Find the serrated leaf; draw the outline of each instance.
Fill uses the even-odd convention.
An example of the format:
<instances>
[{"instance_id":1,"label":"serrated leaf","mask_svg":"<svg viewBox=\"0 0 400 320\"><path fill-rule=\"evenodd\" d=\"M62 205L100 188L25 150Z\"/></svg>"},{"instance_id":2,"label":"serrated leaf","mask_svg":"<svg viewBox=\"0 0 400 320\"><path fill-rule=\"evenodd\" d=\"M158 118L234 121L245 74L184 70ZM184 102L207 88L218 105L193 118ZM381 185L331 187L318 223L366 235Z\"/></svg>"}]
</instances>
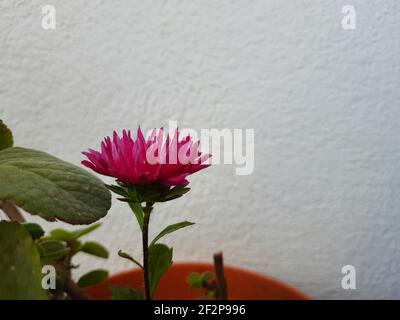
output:
<instances>
[{"instance_id":1,"label":"serrated leaf","mask_svg":"<svg viewBox=\"0 0 400 320\"><path fill-rule=\"evenodd\" d=\"M44 234L45 233L41 226L35 223L25 223L21 225L30 233L30 234L33 240L35 240L41 238Z\"/></svg>"},{"instance_id":2,"label":"serrated leaf","mask_svg":"<svg viewBox=\"0 0 400 320\"><path fill-rule=\"evenodd\" d=\"M43 299L47 299L47 296L41 285L42 278L40 258L36 248L30 235L26 229L18 223L1 221L0 224L0 289L0 300L9 299L7 300Z\"/></svg>"},{"instance_id":3,"label":"serrated leaf","mask_svg":"<svg viewBox=\"0 0 400 320\"><path fill-rule=\"evenodd\" d=\"M105 216L111 205L111 195L109 191L99 179L83 169L40 151L16 147L0 150L0 200L10 200L30 213L50 221L61 220L71 224L89 224Z\"/></svg>"},{"instance_id":4,"label":"serrated leaf","mask_svg":"<svg viewBox=\"0 0 400 320\"><path fill-rule=\"evenodd\" d=\"M111 300L144 300L144 296L142 291L139 289L132 290L130 287L126 286L118 286L110 285L109 287L111 291Z\"/></svg>"},{"instance_id":5,"label":"serrated leaf","mask_svg":"<svg viewBox=\"0 0 400 320\"><path fill-rule=\"evenodd\" d=\"M176 231L182 228L192 225L194 225L194 223L188 221L185 221L171 225L167 227L158 234L151 243L151 245L153 245L161 238L168 234Z\"/></svg>"},{"instance_id":6,"label":"serrated leaf","mask_svg":"<svg viewBox=\"0 0 400 320\"><path fill-rule=\"evenodd\" d=\"M1 150L12 147L13 145L13 136L11 131L4 123L0 118L0 150Z\"/></svg>"},{"instance_id":7,"label":"serrated leaf","mask_svg":"<svg viewBox=\"0 0 400 320\"><path fill-rule=\"evenodd\" d=\"M160 280L165 273L171 265L172 263L173 249L168 247L163 244L155 244L149 247L149 269L150 291L150 295L153 296Z\"/></svg>"},{"instance_id":8,"label":"serrated leaf","mask_svg":"<svg viewBox=\"0 0 400 320\"><path fill-rule=\"evenodd\" d=\"M98 269L89 272L81 277L78 281L78 286L82 287L86 287L98 284L105 281L108 277L108 271L103 269Z\"/></svg>"},{"instance_id":9,"label":"serrated leaf","mask_svg":"<svg viewBox=\"0 0 400 320\"><path fill-rule=\"evenodd\" d=\"M46 260L54 260L54 261L62 258L70 252L70 248L67 247L64 242L57 240L45 240L38 243L37 244L38 251L40 255L41 259Z\"/></svg>"},{"instance_id":10,"label":"serrated leaf","mask_svg":"<svg viewBox=\"0 0 400 320\"><path fill-rule=\"evenodd\" d=\"M128 202L128 203L136 218L138 223L141 230L143 230L144 217L144 213L140 203Z\"/></svg>"},{"instance_id":11,"label":"serrated leaf","mask_svg":"<svg viewBox=\"0 0 400 320\"><path fill-rule=\"evenodd\" d=\"M79 249L79 251L84 252L88 254L103 258L108 258L109 254L107 249L103 246L100 244L96 242L89 241L84 243L83 243Z\"/></svg>"},{"instance_id":12,"label":"serrated leaf","mask_svg":"<svg viewBox=\"0 0 400 320\"><path fill-rule=\"evenodd\" d=\"M136 260L130 255L128 253L124 252L121 250L119 250L118 253L119 256L128 260L129 260L134 263L138 266L143 269L143 266Z\"/></svg>"}]
</instances>

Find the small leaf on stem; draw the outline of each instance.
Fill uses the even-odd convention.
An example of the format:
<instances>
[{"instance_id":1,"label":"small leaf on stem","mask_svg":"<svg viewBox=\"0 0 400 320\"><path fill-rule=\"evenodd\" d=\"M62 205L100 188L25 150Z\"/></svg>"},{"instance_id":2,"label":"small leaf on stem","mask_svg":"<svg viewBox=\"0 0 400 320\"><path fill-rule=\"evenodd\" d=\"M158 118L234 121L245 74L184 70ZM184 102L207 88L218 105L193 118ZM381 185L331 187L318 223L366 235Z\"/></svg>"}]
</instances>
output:
<instances>
[{"instance_id":1,"label":"small leaf on stem","mask_svg":"<svg viewBox=\"0 0 400 320\"><path fill-rule=\"evenodd\" d=\"M45 238L51 239L65 241L73 240L73 236L72 233L66 230L62 229L55 229L50 231L50 235L47 237Z\"/></svg>"},{"instance_id":2,"label":"small leaf on stem","mask_svg":"<svg viewBox=\"0 0 400 320\"><path fill-rule=\"evenodd\" d=\"M109 255L108 250L102 245L96 242L89 241L84 243L80 246L79 251L84 252L88 254L102 258L107 259Z\"/></svg>"},{"instance_id":3,"label":"small leaf on stem","mask_svg":"<svg viewBox=\"0 0 400 320\"><path fill-rule=\"evenodd\" d=\"M57 240L43 240L45 241L40 241L37 245L37 246L41 259L46 260L57 260L64 257L64 256L70 252L70 248L67 247L64 242Z\"/></svg>"},{"instance_id":4,"label":"small leaf on stem","mask_svg":"<svg viewBox=\"0 0 400 320\"><path fill-rule=\"evenodd\" d=\"M77 239L83 236L92 232L97 229L101 226L101 223L96 223L91 225L86 228L78 230L71 232L73 239Z\"/></svg>"},{"instance_id":5,"label":"small leaf on stem","mask_svg":"<svg viewBox=\"0 0 400 320\"><path fill-rule=\"evenodd\" d=\"M108 271L103 269L98 269L89 272L81 277L78 281L78 283L77 283L79 287L86 287L98 284L104 281L108 278Z\"/></svg>"},{"instance_id":6,"label":"small leaf on stem","mask_svg":"<svg viewBox=\"0 0 400 320\"><path fill-rule=\"evenodd\" d=\"M143 230L144 218L144 213L140 203L132 202L128 202L129 205L135 215L141 230Z\"/></svg>"},{"instance_id":7,"label":"small leaf on stem","mask_svg":"<svg viewBox=\"0 0 400 320\"><path fill-rule=\"evenodd\" d=\"M171 225L167 227L158 234L151 243L151 245L154 245L158 240L166 235L176 231L182 228L192 225L194 225L194 223L188 221L185 221Z\"/></svg>"},{"instance_id":8,"label":"small leaf on stem","mask_svg":"<svg viewBox=\"0 0 400 320\"><path fill-rule=\"evenodd\" d=\"M153 296L160 280L165 273L171 265L172 263L173 249L163 244L154 244L149 247L149 265L150 295Z\"/></svg>"},{"instance_id":9,"label":"small leaf on stem","mask_svg":"<svg viewBox=\"0 0 400 320\"><path fill-rule=\"evenodd\" d=\"M30 234L33 240L35 240L41 238L44 234L45 233L41 226L35 223L25 223L21 225L30 233Z\"/></svg>"},{"instance_id":10,"label":"small leaf on stem","mask_svg":"<svg viewBox=\"0 0 400 320\"><path fill-rule=\"evenodd\" d=\"M124 252L121 250L119 250L118 253L119 256L128 260L129 260L134 263L138 266L143 269L143 266L136 260L130 255L128 253Z\"/></svg>"}]
</instances>

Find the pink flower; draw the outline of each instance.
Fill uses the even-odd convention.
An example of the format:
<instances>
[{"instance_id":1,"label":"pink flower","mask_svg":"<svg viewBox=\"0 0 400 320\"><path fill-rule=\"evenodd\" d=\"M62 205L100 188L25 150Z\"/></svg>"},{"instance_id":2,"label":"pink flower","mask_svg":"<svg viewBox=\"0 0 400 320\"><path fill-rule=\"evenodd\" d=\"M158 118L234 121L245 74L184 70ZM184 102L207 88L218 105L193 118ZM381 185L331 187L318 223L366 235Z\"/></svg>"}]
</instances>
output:
<instances>
[{"instance_id":1,"label":"pink flower","mask_svg":"<svg viewBox=\"0 0 400 320\"><path fill-rule=\"evenodd\" d=\"M101 144L101 152L90 149L82 153L89 159L82 161L82 164L100 174L113 177L122 182L135 185L140 185L158 183L168 186L172 186L179 185L184 186L189 183L186 179L187 176L209 166L205 161L212 156L209 154L202 154L199 149L199 141L193 142L189 135L182 139L179 139L179 131L177 128L172 139L168 136L164 139L164 129L153 130L151 135L146 140L140 128L137 131L137 137L135 142L131 137L131 132L124 130L121 138L114 130L113 138L106 137Z\"/></svg>"}]
</instances>

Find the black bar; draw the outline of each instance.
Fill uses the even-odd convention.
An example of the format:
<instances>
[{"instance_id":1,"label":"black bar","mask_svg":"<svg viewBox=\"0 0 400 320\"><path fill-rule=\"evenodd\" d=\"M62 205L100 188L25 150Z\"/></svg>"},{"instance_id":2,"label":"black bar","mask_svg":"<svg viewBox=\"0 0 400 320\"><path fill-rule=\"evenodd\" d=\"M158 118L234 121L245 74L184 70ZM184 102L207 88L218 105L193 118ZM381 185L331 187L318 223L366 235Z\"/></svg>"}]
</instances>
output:
<instances>
[{"instance_id":1,"label":"black bar","mask_svg":"<svg viewBox=\"0 0 400 320\"><path fill-rule=\"evenodd\" d=\"M44 319L50 318L55 319L59 316L71 319L81 319L85 317L92 319L97 316L110 317L114 320L123 315L124 319L174 319L226 319L250 319L254 320L271 319L283 316L318 315L322 318L328 315L337 319L343 319L353 315L359 317L366 312L370 316L376 315L380 318L387 313L396 314L400 306L400 301L388 300L375 300L367 301L363 300L345 301L340 300L308 301L211 301L198 301L68 301L0 301L0 308L3 313L9 311L14 316L26 316L30 317L35 314L38 316L42 314Z\"/></svg>"}]
</instances>

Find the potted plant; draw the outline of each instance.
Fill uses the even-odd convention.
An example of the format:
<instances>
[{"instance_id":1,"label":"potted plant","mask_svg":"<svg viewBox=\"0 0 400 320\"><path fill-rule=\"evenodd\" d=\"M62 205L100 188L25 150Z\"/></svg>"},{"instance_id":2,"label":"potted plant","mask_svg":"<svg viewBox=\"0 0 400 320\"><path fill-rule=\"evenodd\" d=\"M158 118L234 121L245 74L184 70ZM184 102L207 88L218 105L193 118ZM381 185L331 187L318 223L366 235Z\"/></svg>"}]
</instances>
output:
<instances>
[{"instance_id":1,"label":"potted plant","mask_svg":"<svg viewBox=\"0 0 400 320\"><path fill-rule=\"evenodd\" d=\"M193 141L189 135L181 138L178 128L172 137L165 134L163 129L154 129L146 139L139 127L136 139L132 138L130 131L123 130L121 137L116 132L102 141L100 152L91 149L82 153L88 158L81 163L99 174L115 177L115 184L106 185L86 171L40 151L14 147L11 131L0 121L0 206L12 222L1 221L0 226L0 255L7 258L1 260L0 269L2 275L6 274L8 279L0 281L0 299L119 299L129 300L144 299L194 299L198 298L217 299L306 299L305 295L271 278L229 266L224 266L222 254L214 254L214 265L203 263L172 263L173 249L161 241L164 236L192 225L188 220L165 226L154 239L149 239L150 218L156 214L154 209L161 207L162 203L180 198L190 190L188 176L209 166L207 162L211 155L201 153L198 141ZM140 260L121 249L118 253L120 257L131 261L136 266L133 270L110 277L106 270L95 269L74 282L72 258L77 254L91 254L103 259L109 257L106 248L97 242L84 242L81 237L98 228L100 224L93 224L86 228L73 231L57 229L46 234L38 224L25 223L18 209L20 207L49 221L59 220L72 224L91 224L105 216L111 205L111 192L116 194L119 200L125 202L132 212L140 228L143 254ZM42 272L44 267L54 271L53 277Z\"/></svg>"}]
</instances>

